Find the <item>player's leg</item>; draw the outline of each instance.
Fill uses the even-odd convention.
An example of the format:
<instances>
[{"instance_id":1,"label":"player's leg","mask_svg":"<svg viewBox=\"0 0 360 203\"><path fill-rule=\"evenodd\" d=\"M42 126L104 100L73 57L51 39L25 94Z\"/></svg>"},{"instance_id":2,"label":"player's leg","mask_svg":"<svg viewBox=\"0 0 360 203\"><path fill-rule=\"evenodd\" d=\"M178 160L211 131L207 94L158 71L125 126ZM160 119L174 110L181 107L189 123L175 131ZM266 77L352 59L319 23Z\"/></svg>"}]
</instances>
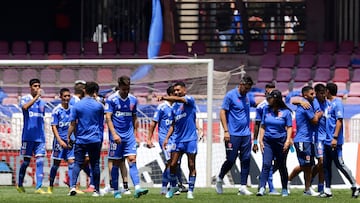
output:
<instances>
[{"instance_id":1,"label":"player's leg","mask_svg":"<svg viewBox=\"0 0 360 203\"><path fill-rule=\"evenodd\" d=\"M113 166L113 159L108 157L108 162L107 160L108 166L108 175L109 181L107 185L106 183L106 185L101 191L102 194L113 193L114 191L112 187L112 176L111 174Z\"/></svg>"},{"instance_id":2,"label":"player's leg","mask_svg":"<svg viewBox=\"0 0 360 203\"><path fill-rule=\"evenodd\" d=\"M167 193L168 189L169 188L167 188L170 181L170 171L171 153L171 149L175 146L171 143L169 143L166 149L164 149L162 148L162 144L160 145L162 149L165 158L166 164L166 166L162 174L162 188L160 194L165 195ZM162 143L161 141L160 143Z\"/></svg>"},{"instance_id":3,"label":"player's leg","mask_svg":"<svg viewBox=\"0 0 360 203\"><path fill-rule=\"evenodd\" d=\"M126 166L126 161L125 163L126 159L124 158L120 160L120 170L122 178L123 184L123 189L122 193L126 195L132 194L131 193L131 192L128 186L128 170Z\"/></svg>"},{"instance_id":4,"label":"player's leg","mask_svg":"<svg viewBox=\"0 0 360 203\"><path fill-rule=\"evenodd\" d=\"M72 179L70 185L70 191L68 195L73 196L77 194L77 192L76 187L79 174L82 166L84 162L86 151L86 145L82 144L76 144L74 148L74 155L75 159L74 164L72 175Z\"/></svg>"},{"instance_id":5,"label":"player's leg","mask_svg":"<svg viewBox=\"0 0 360 203\"><path fill-rule=\"evenodd\" d=\"M97 142L95 143L87 144L86 147L86 151L88 152L90 161L90 166L92 170L92 173L95 190L94 191L93 196L99 196L103 194L100 194L100 160L101 146L101 142Z\"/></svg>"},{"instance_id":6,"label":"player's leg","mask_svg":"<svg viewBox=\"0 0 360 203\"><path fill-rule=\"evenodd\" d=\"M196 141L191 141L186 143L185 152L187 155L188 159L189 177L189 190L187 193L187 198L189 199L193 199L193 193L195 185L196 179L196 163L197 145L197 141L195 140Z\"/></svg>"},{"instance_id":7,"label":"player's leg","mask_svg":"<svg viewBox=\"0 0 360 203\"><path fill-rule=\"evenodd\" d=\"M327 198L332 197L331 186L332 175L332 171L331 166L332 168L332 163L333 159L332 154L333 149L332 148L330 145L324 145L323 167L324 169L325 184L324 193L320 194L320 198L321 197Z\"/></svg>"},{"instance_id":8,"label":"player's leg","mask_svg":"<svg viewBox=\"0 0 360 203\"><path fill-rule=\"evenodd\" d=\"M323 164L323 160L324 146L323 141L317 141L319 142L315 143L315 155L318 161L316 166L313 169L312 174L312 178L314 178L317 174L318 176L318 192L322 193L324 189L324 175Z\"/></svg>"},{"instance_id":9,"label":"player's leg","mask_svg":"<svg viewBox=\"0 0 360 203\"><path fill-rule=\"evenodd\" d=\"M240 155L241 169L241 185L239 189L239 194L244 195L251 195L252 193L247 188L247 179L249 175L250 169L251 148L251 136L241 136L240 139L241 139L239 151L240 151ZM267 179L266 177L265 182Z\"/></svg>"},{"instance_id":10,"label":"player's leg","mask_svg":"<svg viewBox=\"0 0 360 203\"><path fill-rule=\"evenodd\" d=\"M171 186L169 191L166 193L165 197L167 198L171 198L173 197L175 192L178 191L177 183L177 179L176 175L178 160L182 153L178 151L172 151L171 154L170 165L169 163L170 169L170 176L169 174L170 186ZM177 150L179 146L178 147L177 145L175 150Z\"/></svg>"},{"instance_id":11,"label":"player's leg","mask_svg":"<svg viewBox=\"0 0 360 203\"><path fill-rule=\"evenodd\" d=\"M263 158L262 167L261 171L260 178L259 190L256 195L258 196L262 196L265 194L265 190L266 182L268 181L270 170L272 166L273 156L274 158L273 151L269 140L265 137L263 141L264 145L264 149Z\"/></svg>"},{"instance_id":12,"label":"player's leg","mask_svg":"<svg viewBox=\"0 0 360 203\"><path fill-rule=\"evenodd\" d=\"M46 192L41 189L44 175L44 157L46 152L45 151L45 143L37 142L35 142L35 149L36 167L36 188L35 193L40 194L44 194L48 193Z\"/></svg>"},{"instance_id":13,"label":"player's leg","mask_svg":"<svg viewBox=\"0 0 360 203\"><path fill-rule=\"evenodd\" d=\"M139 198L139 197L148 193L148 189L142 188L140 186L140 182L138 169L136 163L136 155L130 155L128 156L127 157L128 164L129 166L129 170L130 176L135 188L134 196L135 198Z\"/></svg>"},{"instance_id":14,"label":"player's leg","mask_svg":"<svg viewBox=\"0 0 360 203\"><path fill-rule=\"evenodd\" d=\"M116 158L118 159L112 159L111 175L111 188L113 188L114 192L114 197L117 198L121 198L121 192L119 190L119 174L120 162L121 162L120 158Z\"/></svg>"},{"instance_id":15,"label":"player's leg","mask_svg":"<svg viewBox=\"0 0 360 203\"><path fill-rule=\"evenodd\" d=\"M88 154L86 154L84 164L82 166L83 171L87 174L88 179L89 177L90 182L86 190L83 191L89 193L90 193L94 192L95 188L94 186L94 182L92 174L92 170L90 166L90 163Z\"/></svg>"},{"instance_id":16,"label":"player's leg","mask_svg":"<svg viewBox=\"0 0 360 203\"><path fill-rule=\"evenodd\" d=\"M24 193L25 191L24 187L23 186L23 182L26 174L26 170L30 163L33 152L33 142L22 142L21 151L20 149L20 154L23 158L23 161L20 167L19 171L18 180L16 188L19 193Z\"/></svg>"},{"instance_id":17,"label":"player's leg","mask_svg":"<svg viewBox=\"0 0 360 203\"><path fill-rule=\"evenodd\" d=\"M48 193L51 194L53 193L54 180L55 180L57 172L61 162L61 159L54 159L53 157L53 163L50 170L49 180L49 184Z\"/></svg>"}]
</instances>

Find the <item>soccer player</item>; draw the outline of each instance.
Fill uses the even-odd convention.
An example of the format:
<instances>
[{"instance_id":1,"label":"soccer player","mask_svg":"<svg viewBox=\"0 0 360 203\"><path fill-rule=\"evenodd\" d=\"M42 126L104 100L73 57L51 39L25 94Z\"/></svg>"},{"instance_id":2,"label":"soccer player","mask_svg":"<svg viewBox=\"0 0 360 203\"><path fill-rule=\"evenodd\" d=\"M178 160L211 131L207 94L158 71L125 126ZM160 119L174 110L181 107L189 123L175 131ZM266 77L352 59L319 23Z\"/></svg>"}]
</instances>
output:
<instances>
[{"instance_id":1,"label":"soccer player","mask_svg":"<svg viewBox=\"0 0 360 203\"><path fill-rule=\"evenodd\" d=\"M253 144L253 148L252 149L255 154L258 150L258 137L260 125L263 113L263 111L264 107L268 105L268 101L266 99L257 105L256 110L256 114L254 130ZM272 195L279 195L281 194L275 190L273 183L273 174L275 166L275 160L273 160L274 164L273 165L270 169L269 173L269 177L267 181L269 188L269 194ZM273 83L269 83L265 85L265 96L268 96L271 91L275 89L275 85Z\"/></svg>"},{"instance_id":2,"label":"soccer player","mask_svg":"<svg viewBox=\"0 0 360 203\"><path fill-rule=\"evenodd\" d=\"M327 83L326 88L326 96L328 100L328 104L327 109L325 112L326 124L326 137L324 145L324 164L325 186L324 193L320 194L320 197L324 197L327 198L332 197L331 186L332 172L331 174L332 167L332 163L334 160L335 165L343 174L347 178L351 185L352 197L357 199L359 192L356 183L351 171L345 164L342 157L342 146L344 142L343 126L344 110L341 98L337 98L337 85L333 83Z\"/></svg>"},{"instance_id":3,"label":"soccer player","mask_svg":"<svg viewBox=\"0 0 360 203\"><path fill-rule=\"evenodd\" d=\"M74 152L73 148L68 148L67 137L67 133L70 123L69 118L70 120L70 110L71 106L69 104L70 99L71 95L70 94L70 90L66 88L62 88L60 91L60 95L61 103L53 109L52 113L52 117L51 124L53 135L54 133L53 150L52 154L53 164L50 170L50 183L48 189L48 193L52 194L53 192L54 181L56 176L57 171L60 165L62 159L68 162L68 174L71 183L72 177L72 173L74 166Z\"/></svg>"},{"instance_id":4,"label":"soccer player","mask_svg":"<svg viewBox=\"0 0 360 203\"><path fill-rule=\"evenodd\" d=\"M112 136L110 136L111 140L109 140L110 144L109 153L109 158L113 159L113 164L111 172L112 186L114 189L114 198L121 198L121 193L118 189L119 168L121 159L126 157L129 167L130 176L135 187L134 197L137 198L148 193L148 190L140 187L140 181L136 161L136 156L137 144L135 138L137 127L137 118L136 114L137 110L137 99L133 95L129 94L130 88L130 78L127 76L122 76L118 78L118 86L119 90L106 99L105 110L106 123Z\"/></svg>"},{"instance_id":5,"label":"soccer player","mask_svg":"<svg viewBox=\"0 0 360 203\"><path fill-rule=\"evenodd\" d=\"M291 111L284 102L282 96L281 92L278 90L273 90L267 97L268 101L268 105L264 107L263 112L263 116L261 121L261 125L259 139L260 149L263 155L263 160L262 169L260 177L260 186L259 190L256 195L259 196L263 196L265 193L265 186L270 174L270 170L272 166L272 162L275 157L277 162L281 178L282 188L282 196L288 196L288 192L287 187L288 176L286 164L286 160L288 151L292 143L291 137L292 133L292 118Z\"/></svg>"},{"instance_id":6,"label":"soccer player","mask_svg":"<svg viewBox=\"0 0 360 203\"><path fill-rule=\"evenodd\" d=\"M67 133L68 143L70 142L70 137L76 128L74 153L75 155L75 161L72 177L71 187L69 195L73 196L77 194L76 187L76 183L82 165L83 165L86 153L88 153L92 172L95 189L93 196L96 197L100 196L99 188L100 182L100 169L99 165L102 140L103 140L104 108L102 104L94 99L94 94L98 94L99 88L98 83L92 82L87 82L85 88L85 97L74 105L71 109L70 122L71 122Z\"/></svg>"},{"instance_id":7,"label":"soccer player","mask_svg":"<svg viewBox=\"0 0 360 203\"><path fill-rule=\"evenodd\" d=\"M45 106L45 102L41 98L42 91L41 87L40 80L35 78L29 81L30 90L30 94L21 97L20 104L23 114L22 147L21 145L20 155L23 156L23 162L20 167L18 180L17 191L21 193L25 192L23 185L24 178L26 174L26 170L30 163L32 155L35 155L36 161L36 188L35 193L40 194L45 194L46 192L42 190L42 189L44 158L46 152L45 149L45 137L44 126Z\"/></svg>"},{"instance_id":8,"label":"soccer player","mask_svg":"<svg viewBox=\"0 0 360 203\"><path fill-rule=\"evenodd\" d=\"M315 95L314 89L310 86L306 86L302 88L302 93L303 99L307 100L311 104L311 108L307 109L299 105L296 110L296 124L297 128L296 135L294 139L294 145L296 149L297 155L301 170L304 172L305 188L304 195L311 196L316 196L320 195L311 188L312 169L315 163L314 160L315 155L314 150L313 138L315 127L317 124L323 113L322 111L316 111L313 105L313 102Z\"/></svg>"},{"instance_id":9,"label":"soccer player","mask_svg":"<svg viewBox=\"0 0 360 203\"><path fill-rule=\"evenodd\" d=\"M225 96L220 113L220 120L224 130L224 139L226 151L226 159L222 166L219 174L216 178L216 191L219 195L223 193L223 179L226 173L231 169L235 162L237 157L239 156L241 164L241 185L239 189L239 195L251 195L252 193L246 188L247 179L250 169L251 147L251 143L250 118L250 106L255 106L255 102L253 98L248 96L247 94L250 90L253 84L252 78L248 76L244 76L241 80L239 86L229 91Z\"/></svg>"},{"instance_id":10,"label":"soccer player","mask_svg":"<svg viewBox=\"0 0 360 203\"><path fill-rule=\"evenodd\" d=\"M193 97L186 95L186 87L184 82L178 82L174 84L174 96L163 96L158 99L163 100L174 102L173 109L173 116L174 121L170 127L162 146L166 150L171 136L174 141L175 147L171 150L170 175L170 181L171 189L166 193L166 198L172 198L174 194L178 189L177 184L177 179L176 175L178 168L178 161L184 152L186 154L188 159L189 177L189 189L187 193L187 199L194 199L193 194L196 178L196 170L195 163L197 151L197 142L198 138L196 126L196 107L195 100Z\"/></svg>"}]
</instances>

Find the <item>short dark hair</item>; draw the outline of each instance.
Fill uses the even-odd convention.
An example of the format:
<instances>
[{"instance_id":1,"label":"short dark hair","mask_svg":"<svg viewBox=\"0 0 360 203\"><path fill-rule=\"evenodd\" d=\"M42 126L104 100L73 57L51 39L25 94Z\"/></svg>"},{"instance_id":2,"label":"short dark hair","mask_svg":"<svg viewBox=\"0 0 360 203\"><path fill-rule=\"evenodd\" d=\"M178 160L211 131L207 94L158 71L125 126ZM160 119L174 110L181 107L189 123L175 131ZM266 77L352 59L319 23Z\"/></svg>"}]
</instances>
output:
<instances>
[{"instance_id":1,"label":"short dark hair","mask_svg":"<svg viewBox=\"0 0 360 203\"><path fill-rule=\"evenodd\" d=\"M251 77L249 76L245 76L241 78L240 83L241 84L248 85L252 86L254 83Z\"/></svg>"},{"instance_id":2,"label":"short dark hair","mask_svg":"<svg viewBox=\"0 0 360 203\"><path fill-rule=\"evenodd\" d=\"M302 92L302 96L303 95L310 90L311 90L314 88L310 86L304 86L301 91Z\"/></svg>"},{"instance_id":3,"label":"short dark hair","mask_svg":"<svg viewBox=\"0 0 360 203\"><path fill-rule=\"evenodd\" d=\"M40 83L40 80L36 78L31 79L29 82L30 87L31 86L36 83Z\"/></svg>"},{"instance_id":4,"label":"short dark hair","mask_svg":"<svg viewBox=\"0 0 360 203\"><path fill-rule=\"evenodd\" d=\"M130 77L123 75L124 76L120 76L118 79L118 86L130 86Z\"/></svg>"},{"instance_id":5,"label":"short dark hair","mask_svg":"<svg viewBox=\"0 0 360 203\"><path fill-rule=\"evenodd\" d=\"M98 93L99 89L99 85L95 82L91 81L92 82L87 82L85 88L85 92L90 95L93 95L94 93Z\"/></svg>"},{"instance_id":6,"label":"short dark hair","mask_svg":"<svg viewBox=\"0 0 360 203\"><path fill-rule=\"evenodd\" d=\"M174 85L173 87L172 85L167 88L167 93L169 96L174 93Z\"/></svg>"},{"instance_id":7,"label":"short dark hair","mask_svg":"<svg viewBox=\"0 0 360 203\"><path fill-rule=\"evenodd\" d=\"M275 84L273 83L267 83L265 86L265 88L275 88Z\"/></svg>"},{"instance_id":8,"label":"short dark hair","mask_svg":"<svg viewBox=\"0 0 360 203\"><path fill-rule=\"evenodd\" d=\"M326 90L326 88L324 84L319 83L317 84L316 84L314 88L315 92L324 91Z\"/></svg>"},{"instance_id":9,"label":"short dark hair","mask_svg":"<svg viewBox=\"0 0 360 203\"><path fill-rule=\"evenodd\" d=\"M174 87L177 86L186 87L185 83L183 81L179 81L175 83L174 86Z\"/></svg>"},{"instance_id":10,"label":"short dark hair","mask_svg":"<svg viewBox=\"0 0 360 203\"><path fill-rule=\"evenodd\" d=\"M61 88L59 92L61 97L64 93L65 92L69 92L71 91L67 88Z\"/></svg>"},{"instance_id":11,"label":"short dark hair","mask_svg":"<svg viewBox=\"0 0 360 203\"><path fill-rule=\"evenodd\" d=\"M326 88L332 96L336 96L337 94L338 88L336 84L334 83L327 83Z\"/></svg>"}]
</instances>

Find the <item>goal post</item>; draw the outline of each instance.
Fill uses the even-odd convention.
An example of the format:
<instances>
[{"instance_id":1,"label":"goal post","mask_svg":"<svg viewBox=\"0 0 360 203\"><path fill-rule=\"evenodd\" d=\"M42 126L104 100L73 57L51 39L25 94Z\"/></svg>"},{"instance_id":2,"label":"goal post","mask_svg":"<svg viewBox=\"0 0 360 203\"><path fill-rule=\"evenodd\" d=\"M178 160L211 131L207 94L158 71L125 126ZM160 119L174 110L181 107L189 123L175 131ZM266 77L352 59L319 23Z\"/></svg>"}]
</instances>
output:
<instances>
[{"instance_id":1,"label":"goal post","mask_svg":"<svg viewBox=\"0 0 360 203\"><path fill-rule=\"evenodd\" d=\"M214 82L214 63L213 59L74 59L72 60L0 60L0 84L3 89L15 88L19 95L28 94L23 90L28 88L28 80L34 77L40 78L43 87L49 88L52 87L56 88L67 87L72 88L74 80L69 79L72 77L75 79L84 79L85 73L83 70L91 69L90 74L94 81L98 82L101 88L102 85L109 87L117 85L117 78L122 74L131 76L134 71L145 65L151 66L151 70L142 78L132 81L132 88L146 88L149 95L145 97L149 100L153 93L160 94L165 94L164 89L158 90L159 86L164 86L176 81L183 80L188 86L188 94L206 101L206 106L206 115L202 118L206 123L204 133L206 140L206 163L201 159L202 170L205 170L205 179L201 185L210 188L213 175L213 168L214 164L212 159L213 129L214 104L213 102L214 94L223 96L225 92L227 83L230 77L228 73L223 74L217 73L218 82ZM20 149L19 144L21 141L21 114L18 114L16 123L9 132L0 133L0 140L6 142L7 137L18 138L17 142L10 143L6 143L6 147L0 147L0 158L5 157L3 151L7 149L16 150ZM110 67L112 75L106 75L111 78L105 81L100 70ZM62 78L65 69L70 69L75 72L67 78ZM14 171L19 163L19 158L15 156L16 162L9 164L14 166ZM50 128L46 132L47 139L53 137ZM42 78L43 74L46 70L52 74ZM47 149L51 151L51 144L49 140L47 144ZM169 71L164 75L159 75L162 70ZM220 87L223 81L226 87ZM214 83L218 85L220 89L216 89ZM51 77L53 77L53 82L51 82ZM42 81L46 79L46 84ZM105 131L104 138L107 136ZM18 74L16 77L12 74ZM45 90L45 94L49 93Z\"/></svg>"}]
</instances>

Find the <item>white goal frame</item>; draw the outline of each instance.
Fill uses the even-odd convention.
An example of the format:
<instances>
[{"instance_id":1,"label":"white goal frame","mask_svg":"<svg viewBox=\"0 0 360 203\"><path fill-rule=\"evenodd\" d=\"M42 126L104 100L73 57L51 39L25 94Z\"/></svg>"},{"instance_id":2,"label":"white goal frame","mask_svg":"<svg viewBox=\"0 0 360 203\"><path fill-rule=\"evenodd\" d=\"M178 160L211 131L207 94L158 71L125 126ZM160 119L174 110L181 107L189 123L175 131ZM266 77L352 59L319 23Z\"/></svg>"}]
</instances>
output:
<instances>
[{"instance_id":1,"label":"white goal frame","mask_svg":"<svg viewBox=\"0 0 360 203\"><path fill-rule=\"evenodd\" d=\"M173 65L181 65L202 64L206 64L207 68L207 134L208 138L206 140L207 149L206 158L206 175L207 173L205 186L210 188L211 184L212 164L212 142L213 122L212 118L213 112L213 92L214 80L213 76L214 66L214 59L75 59L69 60L63 59L65 60L0 60L0 67L5 66L11 67L12 66L62 66L60 65L69 66L105 66L128 65L154 65L158 64ZM2 80L0 84L6 85Z\"/></svg>"}]
</instances>

